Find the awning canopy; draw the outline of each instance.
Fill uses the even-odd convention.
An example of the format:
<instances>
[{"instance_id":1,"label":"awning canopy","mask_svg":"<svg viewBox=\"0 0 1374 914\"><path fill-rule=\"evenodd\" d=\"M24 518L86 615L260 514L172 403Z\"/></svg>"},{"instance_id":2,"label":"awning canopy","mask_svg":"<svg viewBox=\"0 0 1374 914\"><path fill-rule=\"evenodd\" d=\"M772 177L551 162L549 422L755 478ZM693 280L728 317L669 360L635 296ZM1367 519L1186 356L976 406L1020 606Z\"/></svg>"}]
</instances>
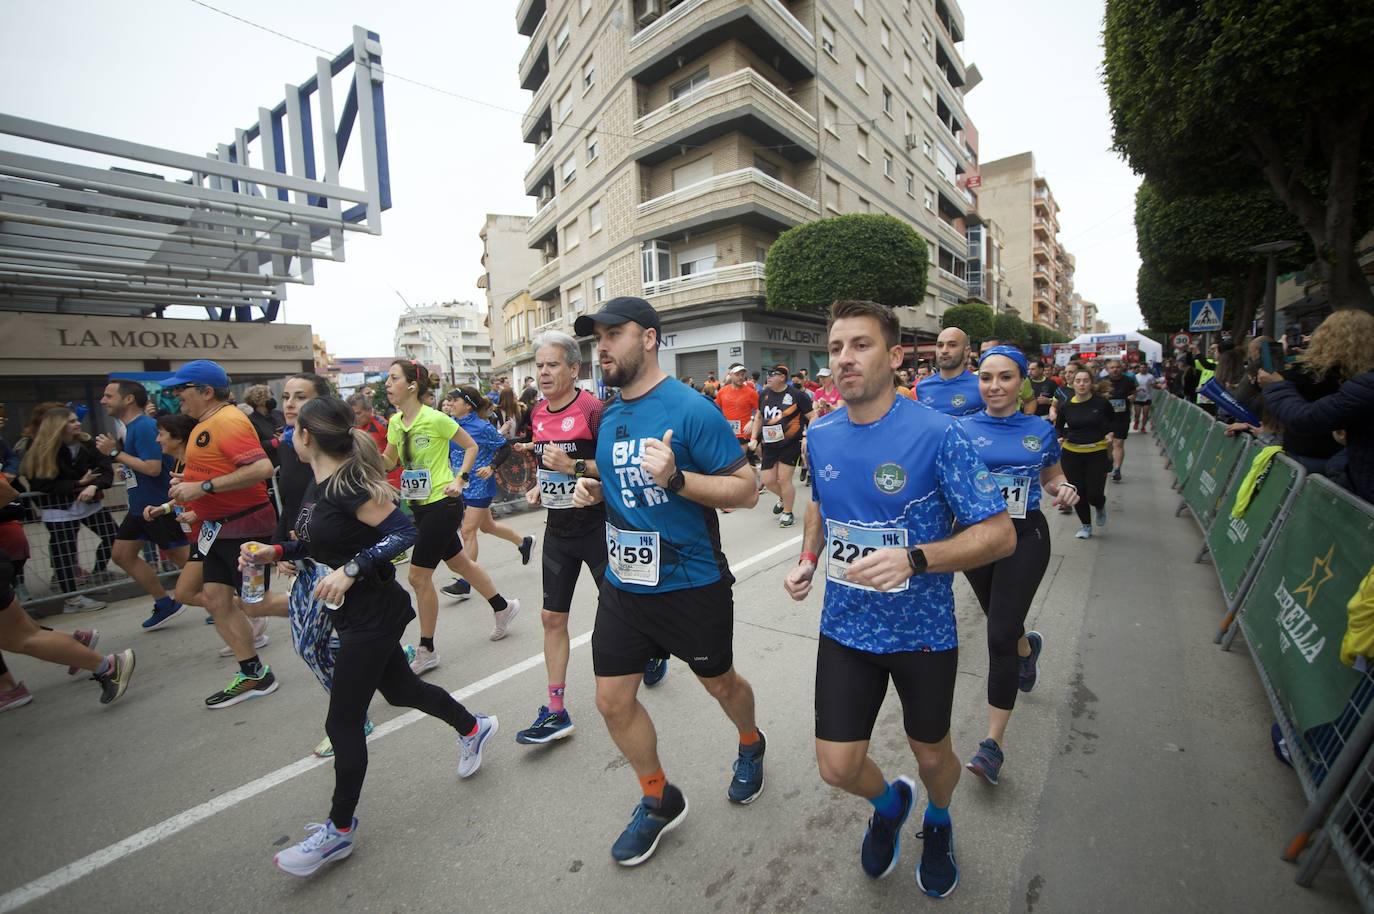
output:
<instances>
[{"instance_id":1,"label":"awning canopy","mask_svg":"<svg viewBox=\"0 0 1374 914\"><path fill-rule=\"evenodd\" d=\"M376 34L355 26L352 44L332 60L317 57L315 74L300 86L287 85L285 99L273 109L259 108L257 122L203 157L0 114L0 135L34 142L52 151L41 156L0 148L0 310L116 316L161 316L168 306L202 306L213 320L274 320L290 284L311 284L316 261L342 261L345 230L380 234L380 213L390 206L380 42ZM361 154L362 189L340 184L340 165L352 137ZM352 65L347 98L336 116L333 79Z\"/></svg>"}]
</instances>

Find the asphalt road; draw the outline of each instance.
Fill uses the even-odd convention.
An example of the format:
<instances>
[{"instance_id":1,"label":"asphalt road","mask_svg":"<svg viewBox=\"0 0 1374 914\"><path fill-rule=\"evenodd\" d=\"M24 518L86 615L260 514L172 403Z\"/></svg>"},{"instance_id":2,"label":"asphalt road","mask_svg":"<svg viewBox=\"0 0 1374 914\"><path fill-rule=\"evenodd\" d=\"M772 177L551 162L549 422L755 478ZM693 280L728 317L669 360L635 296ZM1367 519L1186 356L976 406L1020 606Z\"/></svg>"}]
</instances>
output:
<instances>
[{"instance_id":1,"label":"asphalt road","mask_svg":"<svg viewBox=\"0 0 1374 914\"><path fill-rule=\"evenodd\" d=\"M795 559L799 529L778 530L767 498L753 511L722 516L723 543L739 579L735 589L737 669L752 682L769 745L764 796L747 808L724 798L737 738L726 718L679 661L662 686L642 696L657 725L665 770L692 802L689 817L646 865L628 871L613 864L608 851L638 798L637 783L594 710L589 635L595 590L584 577L574 605L568 699L577 734L549 748L518 747L513 738L544 698L537 561L524 568L508 543L484 538L480 558L505 593L525 603L508 639L492 644L484 603L443 601L437 642L444 664L429 675L474 709L499 715L502 729L475 778L458 780L454 742L445 726L374 702L369 776L361 799L358 847L350 860L302 881L274 870L271 855L326 816L333 773L308 755L322 735L326 696L291 650L286 620L273 620L264 656L283 682L277 694L222 711L205 711L201 699L227 682L235 667L198 613L187 613L166 631L142 633L146 601L123 601L95 614L55 618L59 628L100 627L103 648L136 647L138 675L122 702L102 708L94 685L26 657L6 659L36 695L32 705L0 716L0 838L0 914L6 911L248 912L265 910L414 911L904 911L936 906L953 911L1335 911L1355 908L1343 874L1331 863L1311 890L1299 888L1277 853L1303 808L1297 781L1269 752L1270 710L1244 649L1222 655L1209 641L1222 607L1211 567L1191 564L1200 538L1191 519L1171 516L1176 502L1153 444L1133 436L1123 484L1109 487L1112 523L1088 543L1071 538L1077 521L1052 515L1053 558L1028 622L1046 635L1039 688L1020 699L1008 734L1002 784L992 789L966 774L952 804L963 881L949 900L920 897L912 874L919 852L916 816L906 827L902 865L884 882L869 881L858 867L858 847L870 807L820 781L813 754L812 695L820 596L796 605L783 594L780 579ZM962 650L953 726L956 751L966 759L985 730L985 657L982 615L961 577L955 579ZM888 776L916 773L891 693L874 733L873 754ZM524 514L510 521L521 533L541 533L542 514Z\"/></svg>"}]
</instances>

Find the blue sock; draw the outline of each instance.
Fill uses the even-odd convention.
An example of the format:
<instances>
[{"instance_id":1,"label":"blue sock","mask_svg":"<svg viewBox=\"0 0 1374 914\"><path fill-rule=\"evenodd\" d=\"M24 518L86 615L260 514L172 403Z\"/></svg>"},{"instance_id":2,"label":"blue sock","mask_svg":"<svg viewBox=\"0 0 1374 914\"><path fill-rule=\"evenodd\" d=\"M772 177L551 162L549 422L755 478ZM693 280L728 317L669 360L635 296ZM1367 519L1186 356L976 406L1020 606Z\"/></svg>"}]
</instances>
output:
<instances>
[{"instance_id":1,"label":"blue sock","mask_svg":"<svg viewBox=\"0 0 1374 914\"><path fill-rule=\"evenodd\" d=\"M932 801L928 805L924 818L924 824L931 825L941 825L948 826L953 824L947 807L939 807Z\"/></svg>"},{"instance_id":2,"label":"blue sock","mask_svg":"<svg viewBox=\"0 0 1374 914\"><path fill-rule=\"evenodd\" d=\"M902 800L893 783L889 781L886 785L884 792L877 797L869 800L877 813L881 816L888 819L895 819L901 812Z\"/></svg>"},{"instance_id":3,"label":"blue sock","mask_svg":"<svg viewBox=\"0 0 1374 914\"><path fill-rule=\"evenodd\" d=\"M176 603L170 595L166 595L162 598L155 600L155 607L160 610L166 610L175 607Z\"/></svg>"}]
</instances>

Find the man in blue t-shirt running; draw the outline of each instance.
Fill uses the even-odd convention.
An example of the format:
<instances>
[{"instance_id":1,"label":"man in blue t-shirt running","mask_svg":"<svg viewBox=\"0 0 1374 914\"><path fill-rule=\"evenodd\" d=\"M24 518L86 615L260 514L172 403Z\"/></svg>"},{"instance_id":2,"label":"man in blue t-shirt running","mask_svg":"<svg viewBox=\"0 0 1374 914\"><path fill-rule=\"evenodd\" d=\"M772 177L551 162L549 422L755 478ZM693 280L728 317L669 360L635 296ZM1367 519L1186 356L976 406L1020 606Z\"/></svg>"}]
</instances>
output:
<instances>
[{"instance_id":1,"label":"man in blue t-shirt running","mask_svg":"<svg viewBox=\"0 0 1374 914\"><path fill-rule=\"evenodd\" d=\"M154 599L153 610L142 626L146 631L161 628L185 609L167 593L155 571L141 556L145 542L155 544L180 568L187 564L189 549L186 536L173 515L164 514L151 521L144 519L144 507L166 504L172 464L157 442L157 422L143 412L149 400L147 392L141 383L124 378L108 382L100 401L109 416L124 424L123 442L103 434L96 437L96 448L111 459L117 481L122 478L126 487L128 511L118 530L112 551L112 559Z\"/></svg>"},{"instance_id":2,"label":"man in blue t-shirt running","mask_svg":"<svg viewBox=\"0 0 1374 914\"><path fill-rule=\"evenodd\" d=\"M1012 553L1017 537L995 480L954 418L897 396L891 380L903 357L897 317L889 307L869 301L840 301L832 305L829 322L829 363L846 405L810 425L806 455L813 474L813 508L806 513L801 560L785 579L785 588L795 601L807 598L823 552L827 563L815 685L816 752L824 781L868 800L876 809L862 842L861 863L868 876L881 879L897 865L902 827L916 800L915 782L905 776L888 783L867 749L891 679L902 704L905 731L929 797L922 830L923 852L915 874L921 891L940 898L952 893L958 882L949 805L962 768L949 734L958 652L951 573L984 565Z\"/></svg>"},{"instance_id":3,"label":"man in blue t-shirt running","mask_svg":"<svg viewBox=\"0 0 1374 914\"><path fill-rule=\"evenodd\" d=\"M605 303L598 313L577 318L576 334L597 336L597 357L607 385L620 390L601 415L596 448L597 479L585 476L577 480L573 503L578 509L605 502L607 563L600 589L592 643L598 707L616 744L637 773L644 797L612 849L612 858L625 867L642 863L653 854L662 836L685 820L688 804L681 791L666 778L658 756L654 724L636 695L648 660L675 656L685 662L739 730L739 749L727 795L732 802L748 805L762 793L765 737L756 725L753 689L733 667L733 578L721 549L717 509L754 507L758 497L753 473L727 421L713 403L666 375L658 364L660 324L656 311L643 299L622 296Z\"/></svg>"}]
</instances>

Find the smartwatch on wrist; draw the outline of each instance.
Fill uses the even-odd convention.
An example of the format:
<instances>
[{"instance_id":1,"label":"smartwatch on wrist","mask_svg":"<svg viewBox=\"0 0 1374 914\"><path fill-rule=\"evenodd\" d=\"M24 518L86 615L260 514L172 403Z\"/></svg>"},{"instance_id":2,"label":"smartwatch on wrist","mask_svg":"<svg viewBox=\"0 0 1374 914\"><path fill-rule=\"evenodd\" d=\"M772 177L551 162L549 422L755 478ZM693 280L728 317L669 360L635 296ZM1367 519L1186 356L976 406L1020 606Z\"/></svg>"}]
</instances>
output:
<instances>
[{"instance_id":1,"label":"smartwatch on wrist","mask_svg":"<svg viewBox=\"0 0 1374 914\"><path fill-rule=\"evenodd\" d=\"M671 492L676 493L680 492L685 485L685 477L682 469L677 469L667 482L666 488Z\"/></svg>"},{"instance_id":2,"label":"smartwatch on wrist","mask_svg":"<svg viewBox=\"0 0 1374 914\"><path fill-rule=\"evenodd\" d=\"M464 471L459 474L459 478L464 482L470 481L470 475L469 471Z\"/></svg>"},{"instance_id":3,"label":"smartwatch on wrist","mask_svg":"<svg viewBox=\"0 0 1374 914\"><path fill-rule=\"evenodd\" d=\"M118 458L123 451L117 447L108 455L112 461Z\"/></svg>"},{"instance_id":4,"label":"smartwatch on wrist","mask_svg":"<svg viewBox=\"0 0 1374 914\"><path fill-rule=\"evenodd\" d=\"M346 576L355 579L360 576L361 570L357 560L351 559L343 566L343 570Z\"/></svg>"},{"instance_id":5,"label":"smartwatch on wrist","mask_svg":"<svg viewBox=\"0 0 1374 914\"><path fill-rule=\"evenodd\" d=\"M206 480L201 484L202 492L209 494L214 493L215 489L213 480Z\"/></svg>"},{"instance_id":6,"label":"smartwatch on wrist","mask_svg":"<svg viewBox=\"0 0 1374 914\"><path fill-rule=\"evenodd\" d=\"M911 567L913 576L925 573L928 567L927 559L922 549L918 547L908 551L908 559Z\"/></svg>"},{"instance_id":7,"label":"smartwatch on wrist","mask_svg":"<svg viewBox=\"0 0 1374 914\"><path fill-rule=\"evenodd\" d=\"M574 476L579 478L584 476L586 474L587 466L587 461L584 459L578 459L574 461Z\"/></svg>"}]
</instances>

